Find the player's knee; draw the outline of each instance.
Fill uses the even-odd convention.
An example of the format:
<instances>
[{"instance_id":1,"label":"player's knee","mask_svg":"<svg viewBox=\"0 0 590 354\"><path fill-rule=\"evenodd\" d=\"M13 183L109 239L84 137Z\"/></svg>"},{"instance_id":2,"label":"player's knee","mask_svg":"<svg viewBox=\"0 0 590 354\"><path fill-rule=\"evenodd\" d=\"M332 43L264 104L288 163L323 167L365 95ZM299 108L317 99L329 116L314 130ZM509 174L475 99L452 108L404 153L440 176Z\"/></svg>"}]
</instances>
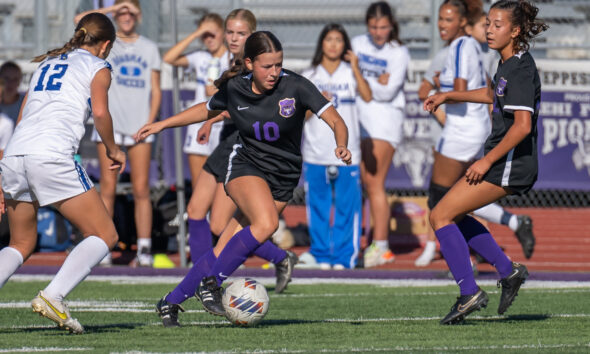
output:
<instances>
[{"instance_id":1,"label":"player's knee","mask_svg":"<svg viewBox=\"0 0 590 354\"><path fill-rule=\"evenodd\" d=\"M9 247L16 249L21 255L24 262L28 259L35 249L36 243L29 240L25 240L16 242L10 241Z\"/></svg>"},{"instance_id":2,"label":"player's knee","mask_svg":"<svg viewBox=\"0 0 590 354\"><path fill-rule=\"evenodd\" d=\"M138 201L143 201L151 199L150 198L150 191L149 187L144 187L142 186L137 188L133 188L133 194L134 200Z\"/></svg>"},{"instance_id":3,"label":"player's knee","mask_svg":"<svg viewBox=\"0 0 590 354\"><path fill-rule=\"evenodd\" d=\"M210 223L210 229L212 234L215 235L221 235L227 225L227 223L224 224L220 222L216 221L212 219Z\"/></svg>"},{"instance_id":4,"label":"player's knee","mask_svg":"<svg viewBox=\"0 0 590 354\"><path fill-rule=\"evenodd\" d=\"M256 225L251 226L256 230L256 237L266 238L270 237L278 228L278 216L276 215L270 216L262 218L256 222Z\"/></svg>"},{"instance_id":5,"label":"player's knee","mask_svg":"<svg viewBox=\"0 0 590 354\"><path fill-rule=\"evenodd\" d=\"M430 210L433 210L435 207L444 196L450 189L450 187L445 187L435 183L431 182L430 181L429 190L429 194L427 203Z\"/></svg>"}]
</instances>

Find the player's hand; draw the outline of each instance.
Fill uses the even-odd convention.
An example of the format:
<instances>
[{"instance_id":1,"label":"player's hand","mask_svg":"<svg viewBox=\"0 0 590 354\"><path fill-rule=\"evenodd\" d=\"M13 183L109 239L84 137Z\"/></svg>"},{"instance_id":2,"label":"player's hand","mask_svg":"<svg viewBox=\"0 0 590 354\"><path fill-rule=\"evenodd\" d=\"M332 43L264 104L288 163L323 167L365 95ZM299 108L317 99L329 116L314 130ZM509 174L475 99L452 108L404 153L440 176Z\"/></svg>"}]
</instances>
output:
<instances>
[{"instance_id":1,"label":"player's hand","mask_svg":"<svg viewBox=\"0 0 590 354\"><path fill-rule=\"evenodd\" d=\"M352 67L358 67L359 61L358 62L358 57L352 50L348 50L344 56L344 59L349 62Z\"/></svg>"},{"instance_id":2,"label":"player's hand","mask_svg":"<svg viewBox=\"0 0 590 354\"><path fill-rule=\"evenodd\" d=\"M212 123L210 121L206 121L201 127L198 131L197 134L196 141L200 144L206 144L208 143L212 127Z\"/></svg>"},{"instance_id":3,"label":"player's hand","mask_svg":"<svg viewBox=\"0 0 590 354\"><path fill-rule=\"evenodd\" d=\"M115 9L115 13L119 11L124 8L127 8L131 14L137 17L138 16L141 14L141 10L137 7L131 2L122 2L118 4L119 6Z\"/></svg>"},{"instance_id":4,"label":"player's hand","mask_svg":"<svg viewBox=\"0 0 590 354\"><path fill-rule=\"evenodd\" d=\"M469 184L477 184L481 182L483 177L491 167L491 163L488 162L485 158L478 160L471 165L467 170L465 174L466 180Z\"/></svg>"},{"instance_id":5,"label":"player's hand","mask_svg":"<svg viewBox=\"0 0 590 354\"><path fill-rule=\"evenodd\" d=\"M119 174L123 173L126 163L126 155L123 151L118 148L116 150L112 151L107 151L107 157L112 160L112 162L109 168L111 170L119 170Z\"/></svg>"},{"instance_id":6,"label":"player's hand","mask_svg":"<svg viewBox=\"0 0 590 354\"><path fill-rule=\"evenodd\" d=\"M137 133L133 136L136 142L139 142L145 139L150 136L150 135L159 133L163 128L162 123L161 121L157 122L144 125L143 127L139 129Z\"/></svg>"},{"instance_id":7,"label":"player's hand","mask_svg":"<svg viewBox=\"0 0 590 354\"><path fill-rule=\"evenodd\" d=\"M338 146L335 150L335 153L336 157L343 161L346 165L350 165L351 163L352 154L351 153L346 147L342 146Z\"/></svg>"},{"instance_id":8,"label":"player's hand","mask_svg":"<svg viewBox=\"0 0 590 354\"><path fill-rule=\"evenodd\" d=\"M390 77L390 73L386 72L383 72L378 78L378 83L382 85L387 85Z\"/></svg>"},{"instance_id":9,"label":"player's hand","mask_svg":"<svg viewBox=\"0 0 590 354\"><path fill-rule=\"evenodd\" d=\"M446 101L446 97L445 93L435 93L434 95L427 97L423 104L423 109L431 113L435 112L441 104L442 104Z\"/></svg>"}]
</instances>

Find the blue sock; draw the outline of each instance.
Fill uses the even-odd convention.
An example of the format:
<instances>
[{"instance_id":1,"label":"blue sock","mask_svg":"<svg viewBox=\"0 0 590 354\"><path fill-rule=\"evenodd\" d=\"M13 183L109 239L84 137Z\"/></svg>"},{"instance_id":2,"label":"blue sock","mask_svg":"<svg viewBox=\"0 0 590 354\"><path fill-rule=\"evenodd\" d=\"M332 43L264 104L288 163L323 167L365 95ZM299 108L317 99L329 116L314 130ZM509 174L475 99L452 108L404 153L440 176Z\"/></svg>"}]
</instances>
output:
<instances>
[{"instance_id":1,"label":"blue sock","mask_svg":"<svg viewBox=\"0 0 590 354\"><path fill-rule=\"evenodd\" d=\"M195 293L202 279L209 273L217 258L215 256L212 248L200 258L194 264L185 277L170 294L168 294L165 300L170 303L176 304L180 304L189 298L195 295Z\"/></svg>"},{"instance_id":2,"label":"blue sock","mask_svg":"<svg viewBox=\"0 0 590 354\"><path fill-rule=\"evenodd\" d=\"M250 230L250 225L235 234L227 244L218 257L210 272L207 276L215 276L219 287L227 277L231 275L240 265L244 263L251 253L260 246L260 243L255 239Z\"/></svg>"},{"instance_id":3,"label":"blue sock","mask_svg":"<svg viewBox=\"0 0 590 354\"><path fill-rule=\"evenodd\" d=\"M212 249L212 235L210 229L210 225L206 219L193 219L189 218L188 221L189 240L190 254L191 260L193 264L200 259L203 254Z\"/></svg>"},{"instance_id":4,"label":"blue sock","mask_svg":"<svg viewBox=\"0 0 590 354\"><path fill-rule=\"evenodd\" d=\"M269 240L268 240L263 243L257 248L253 252L253 254L270 262L274 264L280 263L281 261L285 259L287 255L286 251L281 249Z\"/></svg>"},{"instance_id":5,"label":"blue sock","mask_svg":"<svg viewBox=\"0 0 590 354\"><path fill-rule=\"evenodd\" d=\"M504 225L509 225L510 219L514 215L504 209L503 213L501 217L501 224Z\"/></svg>"},{"instance_id":6,"label":"blue sock","mask_svg":"<svg viewBox=\"0 0 590 354\"><path fill-rule=\"evenodd\" d=\"M435 231L435 234L440 244L440 250L444 257L450 270L453 275L456 282L459 286L461 295L474 295L479 289L475 281L471 265L467 243L456 224L450 224Z\"/></svg>"},{"instance_id":7,"label":"blue sock","mask_svg":"<svg viewBox=\"0 0 590 354\"><path fill-rule=\"evenodd\" d=\"M459 229L467 241L468 245L497 269L501 277L504 278L508 276L512 271L512 263L500 248L487 229L479 222L474 218L470 216L465 216L457 225Z\"/></svg>"}]
</instances>

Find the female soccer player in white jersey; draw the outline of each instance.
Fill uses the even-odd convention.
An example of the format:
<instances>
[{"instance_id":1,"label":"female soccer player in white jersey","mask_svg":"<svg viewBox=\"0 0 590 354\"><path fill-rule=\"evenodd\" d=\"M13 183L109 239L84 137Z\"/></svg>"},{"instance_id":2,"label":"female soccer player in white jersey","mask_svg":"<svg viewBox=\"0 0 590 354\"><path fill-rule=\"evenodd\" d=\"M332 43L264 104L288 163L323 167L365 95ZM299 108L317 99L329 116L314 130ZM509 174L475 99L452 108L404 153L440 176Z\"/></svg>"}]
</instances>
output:
<instances>
[{"instance_id":1,"label":"female soccer player in white jersey","mask_svg":"<svg viewBox=\"0 0 590 354\"><path fill-rule=\"evenodd\" d=\"M107 103L107 94L111 80L110 65L105 61L115 37L115 30L108 17L97 13L84 16L76 27L74 35L64 46L37 57L33 61L42 62L33 75L21 111L15 131L6 149L0 165L2 176L2 188L6 202L11 234L10 246L0 250L0 287L34 251L37 238L37 210L39 206L52 205L78 228L85 237L69 254L63 265L49 285L32 300L33 310L57 323L60 327L75 333L82 333L84 329L76 319L72 318L63 300L90 272L117 242L118 235L101 199L82 167L73 158L85 130L84 123L92 111L97 129L106 146L105 153L110 162L110 169L120 173L125 167L125 155L114 142L112 123Z\"/></svg>"},{"instance_id":2,"label":"female soccer player in white jersey","mask_svg":"<svg viewBox=\"0 0 590 354\"><path fill-rule=\"evenodd\" d=\"M223 72L229 68L231 55L224 43L223 19L217 13L208 13L199 20L197 29L166 52L163 57L164 62L173 65L194 70L196 74L195 98L192 105L204 102L215 93L217 89L214 85L214 81L218 79ZM223 125L222 121L213 125L207 142L197 142L197 134L203 123L188 126L183 150L187 154L193 187L197 186L197 179L207 158L219 144L220 133ZM206 50L199 50L186 54L182 54L195 39L200 39Z\"/></svg>"},{"instance_id":3,"label":"female soccer player in white jersey","mask_svg":"<svg viewBox=\"0 0 590 354\"><path fill-rule=\"evenodd\" d=\"M390 251L388 241L390 213L390 208L387 202L385 190L385 179L392 161L396 146L401 142L403 135L402 123L404 118L405 100L403 87L407 74L407 69L410 57L407 48L402 45L399 36L399 27L387 2L382 1L373 3L368 7L365 20L369 33L352 38L352 47L359 59L359 66L371 89L373 99L369 102L357 101L361 124L362 152L361 172L363 184L369 199L373 227L372 234L373 243L365 250L364 267L372 267L394 261L394 254Z\"/></svg>"},{"instance_id":4,"label":"female soccer player in white jersey","mask_svg":"<svg viewBox=\"0 0 590 354\"><path fill-rule=\"evenodd\" d=\"M547 29L546 25L536 19L538 8L525 1L501 0L492 5L488 16L487 39L489 46L500 53L501 61L493 81L493 91L487 85L475 90L456 90L435 94L424 101L424 108L429 111L437 109L440 104L466 102L493 104L492 116L493 129L485 144L485 155L470 166L465 173L465 178L460 178L432 211L430 221L441 246L441 251L460 289L460 296L447 315L441 320L441 324L452 324L460 322L472 312L488 305L488 295L476 285L469 261L469 247L478 253L497 269L501 278L498 283L502 290L498 310L498 314L503 314L511 304L528 275L527 268L523 265L511 262L497 244L487 229L467 213L511 194L521 195L531 189L537 178L538 171L537 150L537 121L540 103L541 85L535 62L528 52L529 41L538 34Z\"/></svg>"},{"instance_id":5,"label":"female soccer player in white jersey","mask_svg":"<svg viewBox=\"0 0 590 354\"><path fill-rule=\"evenodd\" d=\"M358 63L358 58L351 49L350 40L344 28L338 24L328 24L323 28L318 40L311 67L301 74L307 78L330 100L347 125L349 136L349 148L353 157L351 165L346 165L332 154L336 146L331 128L314 115L307 119L304 128L304 138L302 146L303 172L305 183L308 223L311 240L310 253L321 267L339 269L356 267L360 244L362 205L360 170L360 126L355 102L357 94L364 102L371 101L371 88L362 75ZM334 209L333 223L330 216Z\"/></svg>"},{"instance_id":6,"label":"female soccer player in white jersey","mask_svg":"<svg viewBox=\"0 0 590 354\"><path fill-rule=\"evenodd\" d=\"M165 128L185 125L202 121L227 109L239 132L229 158L225 182L225 190L241 211L236 217L243 229L237 232L225 246L219 245L201 257L189 274L194 282L202 279L196 294L207 311L219 315L224 313L221 301L221 283L258 248L262 247L278 226L278 216L291 198L300 176L302 161L300 147L305 114L309 110L321 117L333 129L337 147L334 152L338 158L350 164L351 154L347 147L347 129L345 123L329 101L305 78L282 68L283 53L281 44L271 32L254 32L246 41L244 53L244 66L239 70L235 68L223 75L219 85L219 90L207 104L200 104L163 121L148 125L138 131L137 138L142 139Z\"/></svg>"},{"instance_id":7,"label":"female soccer player in white jersey","mask_svg":"<svg viewBox=\"0 0 590 354\"><path fill-rule=\"evenodd\" d=\"M159 113L161 99L160 80L160 72L161 60L156 43L138 34L136 30L141 18L140 0L116 0L113 6L86 12L112 13L117 27L117 36L110 54L107 59L113 68L113 83L109 93L109 107L112 112L116 143L120 146L125 146L129 155L130 167L130 174L134 204L134 214L137 236L137 264L141 266L152 266L152 259L151 253L152 209L149 184L149 171L151 159L151 144L153 138L137 144L131 136L144 124L154 122ZM109 161L103 157L105 148L97 134L93 134L92 140L96 142L101 170L100 185L100 193L110 215L113 216L116 191L117 175L108 169ZM109 263L110 255L105 259L105 263Z\"/></svg>"}]
</instances>

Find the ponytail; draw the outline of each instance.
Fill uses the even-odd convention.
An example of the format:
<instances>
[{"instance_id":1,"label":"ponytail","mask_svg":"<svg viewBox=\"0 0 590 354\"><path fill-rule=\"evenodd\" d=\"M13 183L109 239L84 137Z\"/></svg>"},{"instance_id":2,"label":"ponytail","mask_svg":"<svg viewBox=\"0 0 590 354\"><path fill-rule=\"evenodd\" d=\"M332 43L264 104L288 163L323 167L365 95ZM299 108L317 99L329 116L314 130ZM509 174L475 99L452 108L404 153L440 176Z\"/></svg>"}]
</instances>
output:
<instances>
[{"instance_id":1,"label":"ponytail","mask_svg":"<svg viewBox=\"0 0 590 354\"><path fill-rule=\"evenodd\" d=\"M90 13L82 18L76 27L73 37L66 43L63 47L51 50L44 54L38 56L33 59L32 62L40 62L49 57L56 57L81 47L82 45L92 46L108 40L114 42L116 35L115 29L109 18L105 15L98 13Z\"/></svg>"},{"instance_id":2,"label":"ponytail","mask_svg":"<svg viewBox=\"0 0 590 354\"><path fill-rule=\"evenodd\" d=\"M239 75L247 73L247 68L246 68L244 60L241 58L236 60L229 70L224 71L220 78L214 81L214 85L218 88L228 81L232 78Z\"/></svg>"}]
</instances>

